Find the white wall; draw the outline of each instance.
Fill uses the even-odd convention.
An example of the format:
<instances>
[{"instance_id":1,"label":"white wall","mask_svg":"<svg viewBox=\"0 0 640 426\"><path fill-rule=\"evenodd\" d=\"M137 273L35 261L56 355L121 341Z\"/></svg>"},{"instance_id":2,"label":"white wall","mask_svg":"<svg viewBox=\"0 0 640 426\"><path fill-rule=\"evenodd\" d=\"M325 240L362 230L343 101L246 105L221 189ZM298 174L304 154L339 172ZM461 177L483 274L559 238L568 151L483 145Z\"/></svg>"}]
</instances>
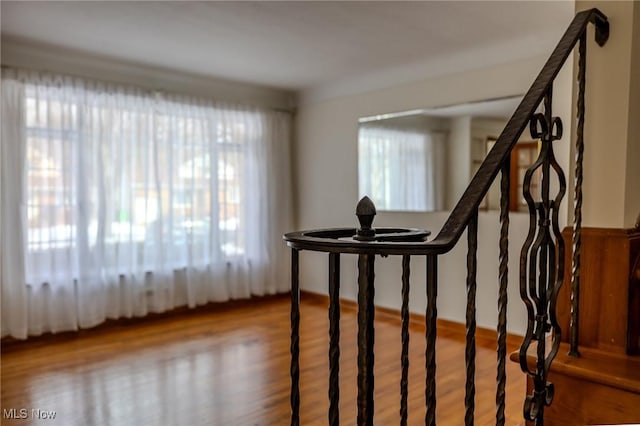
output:
<instances>
[{"instance_id":1,"label":"white wall","mask_svg":"<svg viewBox=\"0 0 640 426\"><path fill-rule=\"evenodd\" d=\"M71 75L133 85L152 91L156 90L200 97L205 97L221 101L235 102L288 111L294 108L295 97L292 92L222 79L171 70L99 56L90 53L21 39L2 35L1 64L7 66Z\"/></svg>"},{"instance_id":2,"label":"white wall","mask_svg":"<svg viewBox=\"0 0 640 426\"><path fill-rule=\"evenodd\" d=\"M358 200L357 163L358 117L524 94L542 67L546 57L536 58L410 83L375 91L303 104L299 108L297 119L294 173L297 189L297 229L307 229L328 227L357 226L354 210ZM482 212L479 219L478 284L478 325L493 328L497 321L498 220L496 212ZM465 299L466 243L462 240L457 247L439 260L439 288L438 303L439 317L464 323ZM526 316L518 291L518 259L529 217L521 214L512 214L510 248L509 331L522 334L526 326ZM400 274L399 259L377 259L376 305L394 308L400 308ZM300 277L302 289L327 294L328 259L324 253L301 252ZM447 216L447 212L427 213L385 213L378 214L374 224L378 226L412 226L431 230L434 234L438 232ZM423 313L426 305L424 259L413 259L411 307L412 312ZM554 91L556 99L567 107L555 109L566 123L570 123L571 77L571 60L561 75ZM356 300L356 257L345 255L341 266L342 297ZM566 140L559 156L565 165L568 160L569 144Z\"/></svg>"},{"instance_id":3,"label":"white wall","mask_svg":"<svg viewBox=\"0 0 640 426\"><path fill-rule=\"evenodd\" d=\"M449 209L453 208L465 190L470 180L471 148L471 115L455 117L450 119L450 130L447 139L447 153L445 206Z\"/></svg>"},{"instance_id":4,"label":"white wall","mask_svg":"<svg viewBox=\"0 0 640 426\"><path fill-rule=\"evenodd\" d=\"M607 16L611 26L609 39L604 47L598 47L593 38L593 32L588 33L585 114L585 127L583 226L618 228L632 228L640 211L640 99L640 2L581 0L576 2L576 11L597 7ZM577 89L573 97L577 100Z\"/></svg>"}]
</instances>

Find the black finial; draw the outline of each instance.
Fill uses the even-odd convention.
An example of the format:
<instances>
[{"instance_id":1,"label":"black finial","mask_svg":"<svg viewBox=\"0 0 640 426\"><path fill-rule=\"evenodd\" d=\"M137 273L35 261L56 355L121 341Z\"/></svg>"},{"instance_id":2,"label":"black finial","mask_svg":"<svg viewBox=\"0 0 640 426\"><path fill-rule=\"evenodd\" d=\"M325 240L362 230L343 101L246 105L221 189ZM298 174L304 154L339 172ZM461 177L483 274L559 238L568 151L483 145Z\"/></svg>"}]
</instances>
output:
<instances>
[{"instance_id":1,"label":"black finial","mask_svg":"<svg viewBox=\"0 0 640 426\"><path fill-rule=\"evenodd\" d=\"M356 210L356 214L360 223L360 227L357 231L354 239L362 241L370 241L375 240L375 231L372 227L372 223L376 213L376 209L374 204L368 196L364 196L357 205Z\"/></svg>"}]
</instances>

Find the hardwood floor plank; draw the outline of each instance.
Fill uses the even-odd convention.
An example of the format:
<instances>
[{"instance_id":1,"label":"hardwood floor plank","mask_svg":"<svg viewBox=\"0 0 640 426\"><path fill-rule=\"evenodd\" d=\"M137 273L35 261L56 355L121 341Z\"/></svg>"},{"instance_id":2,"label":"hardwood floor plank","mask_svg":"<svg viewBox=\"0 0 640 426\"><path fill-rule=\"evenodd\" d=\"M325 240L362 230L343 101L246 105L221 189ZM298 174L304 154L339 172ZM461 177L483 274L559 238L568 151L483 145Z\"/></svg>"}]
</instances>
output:
<instances>
[{"instance_id":1,"label":"hardwood floor plank","mask_svg":"<svg viewBox=\"0 0 640 426\"><path fill-rule=\"evenodd\" d=\"M1 397L2 409L28 409L29 419L2 419L2 424L86 426L129 425L286 425L289 421L289 296L285 295L233 305L229 308L205 308L144 320L118 322L91 330L2 344ZM328 409L329 346L327 306L320 300L302 296L301 309L301 378L301 425L326 425ZM375 423L381 425L398 424L400 416L400 317L388 312L376 317L375 376ZM464 335L450 327L438 331L437 354L437 420L442 425L462 425L464 417ZM357 320L354 307L342 306L340 346L340 424L356 424L356 359ZM495 424L495 339L478 335L476 425ZM424 325L412 320L410 331L408 425L418 425L424 423ZM515 363L508 363L506 423L519 425L525 386L524 377ZM57 412L54 420L37 419L30 409Z\"/></svg>"}]
</instances>

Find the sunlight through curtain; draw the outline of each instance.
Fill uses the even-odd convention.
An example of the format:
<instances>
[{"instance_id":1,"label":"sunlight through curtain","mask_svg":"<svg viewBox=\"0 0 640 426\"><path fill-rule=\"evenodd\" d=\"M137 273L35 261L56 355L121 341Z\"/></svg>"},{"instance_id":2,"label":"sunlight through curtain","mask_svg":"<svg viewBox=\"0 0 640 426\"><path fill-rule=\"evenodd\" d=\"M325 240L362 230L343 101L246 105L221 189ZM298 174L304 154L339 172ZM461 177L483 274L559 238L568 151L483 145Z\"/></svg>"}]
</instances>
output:
<instances>
[{"instance_id":1,"label":"sunlight through curtain","mask_svg":"<svg viewBox=\"0 0 640 426\"><path fill-rule=\"evenodd\" d=\"M359 186L360 196L368 195L380 210L419 211L432 211L442 209L443 195L440 189L442 182L441 171L443 144L443 138L441 134L374 126L360 126L358 152L359 160Z\"/></svg>"},{"instance_id":2,"label":"sunlight through curtain","mask_svg":"<svg viewBox=\"0 0 640 426\"><path fill-rule=\"evenodd\" d=\"M2 265L2 334L22 338L29 335L95 326L107 318L138 316L186 305L191 307L205 303L286 291L288 286L285 250L280 235L291 227L290 178L289 172L290 116L286 114L140 90L74 78L2 69Z\"/></svg>"}]
</instances>

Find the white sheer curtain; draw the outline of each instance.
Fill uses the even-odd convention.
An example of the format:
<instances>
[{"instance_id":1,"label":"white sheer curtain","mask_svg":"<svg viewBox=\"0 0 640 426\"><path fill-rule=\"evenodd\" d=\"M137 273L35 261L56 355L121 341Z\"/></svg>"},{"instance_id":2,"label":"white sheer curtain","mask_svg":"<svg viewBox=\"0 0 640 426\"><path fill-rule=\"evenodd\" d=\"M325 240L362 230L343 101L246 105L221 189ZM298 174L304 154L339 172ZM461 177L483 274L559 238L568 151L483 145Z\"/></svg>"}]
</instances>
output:
<instances>
[{"instance_id":1,"label":"white sheer curtain","mask_svg":"<svg viewBox=\"0 0 640 426\"><path fill-rule=\"evenodd\" d=\"M191 307L205 303L286 291L289 285L286 252L280 236L291 227L290 180L289 169L290 115L164 94L151 94L139 90L69 77L2 69L2 209L1 213L2 247L2 334L22 338L29 335L95 326L107 318L138 316L186 305Z\"/></svg>"},{"instance_id":2,"label":"white sheer curtain","mask_svg":"<svg viewBox=\"0 0 640 426\"><path fill-rule=\"evenodd\" d=\"M362 125L359 130L359 187L361 195L369 195L380 210L399 210L432 211L441 209L443 199L441 187L442 174L439 166L443 159L443 138L441 134L378 126Z\"/></svg>"}]
</instances>

